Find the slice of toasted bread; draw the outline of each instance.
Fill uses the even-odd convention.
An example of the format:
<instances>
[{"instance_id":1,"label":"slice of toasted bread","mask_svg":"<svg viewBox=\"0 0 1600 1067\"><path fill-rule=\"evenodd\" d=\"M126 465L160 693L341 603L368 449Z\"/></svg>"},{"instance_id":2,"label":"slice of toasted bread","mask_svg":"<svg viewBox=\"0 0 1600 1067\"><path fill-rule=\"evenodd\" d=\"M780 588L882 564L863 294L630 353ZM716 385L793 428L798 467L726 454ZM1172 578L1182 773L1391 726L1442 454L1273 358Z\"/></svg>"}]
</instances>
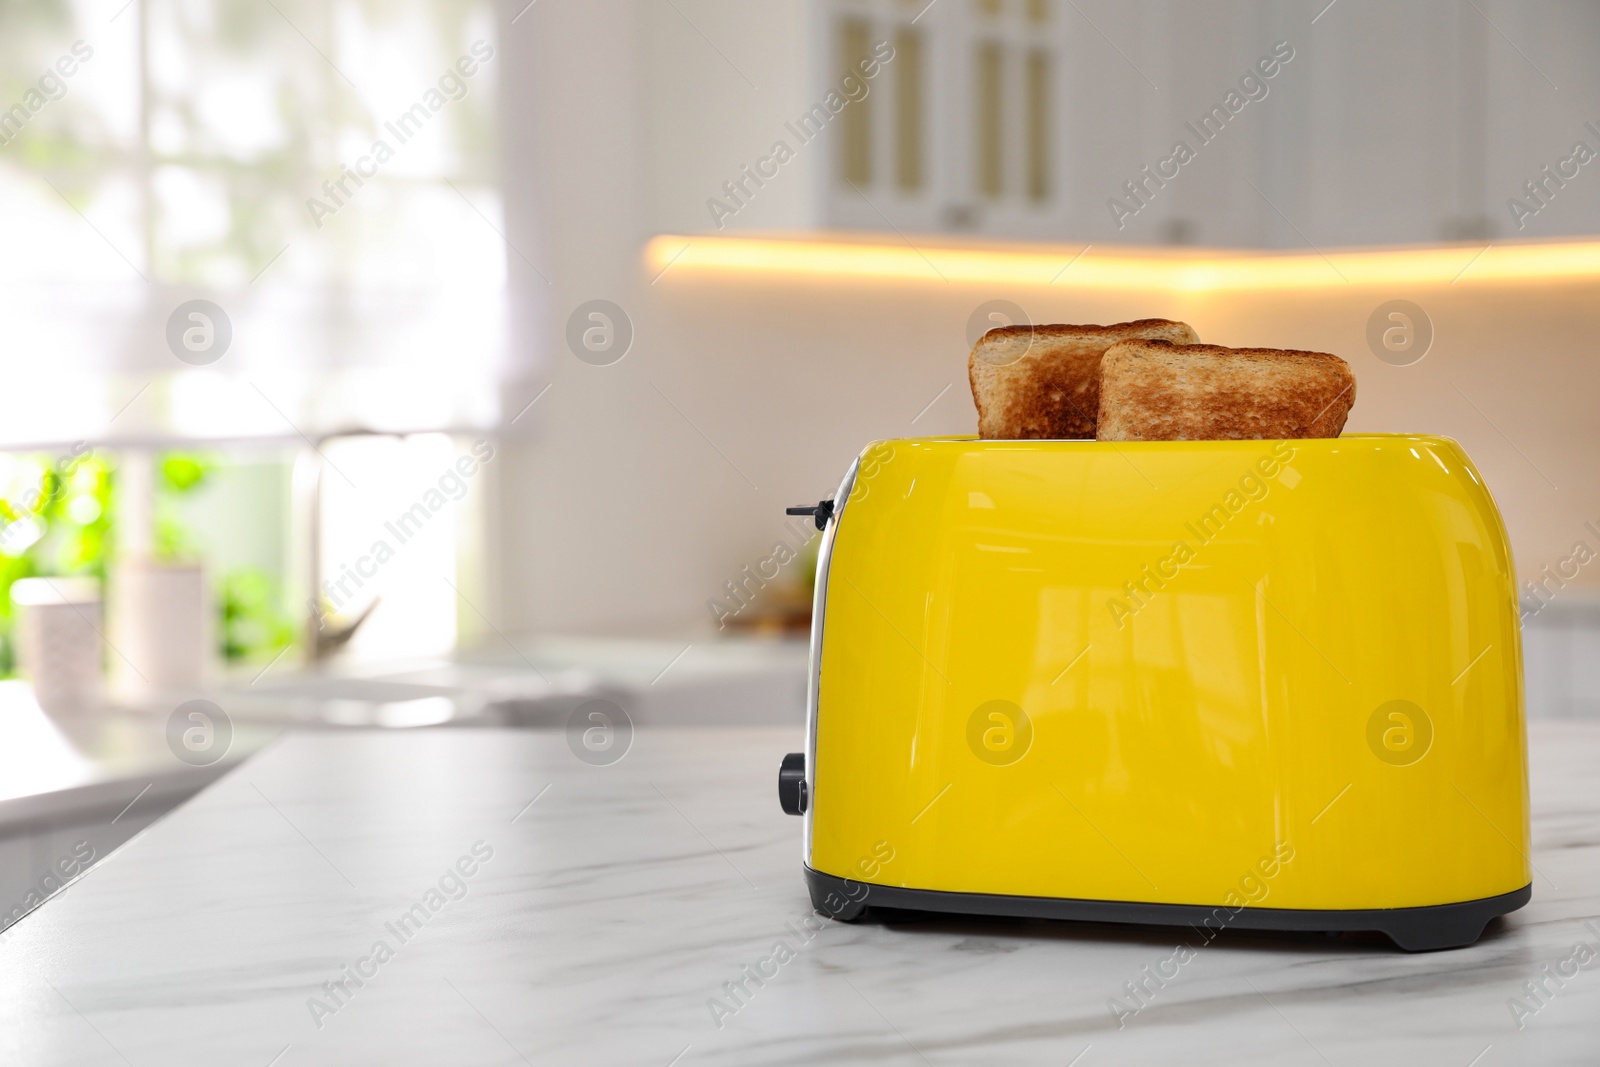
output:
<instances>
[{"instance_id":1,"label":"slice of toasted bread","mask_svg":"<svg viewBox=\"0 0 1600 1067\"><path fill-rule=\"evenodd\" d=\"M979 436L983 439L1014 439L1093 438L1096 434L1101 358L1109 346L1126 339L1157 338L1182 344L1198 342L1197 334L1186 324L1159 318L1112 325L1067 325L1005 326L988 331L978 342L969 356L969 379L979 415Z\"/></svg>"},{"instance_id":2,"label":"slice of toasted bread","mask_svg":"<svg viewBox=\"0 0 1600 1067\"><path fill-rule=\"evenodd\" d=\"M1202 344L1176 345L1160 340L1128 340L1112 346L1103 357L1097 438L1115 441L1322 438L1340 435L1355 396L1355 380L1347 362L1329 353L1271 349L1235 349Z\"/></svg>"}]
</instances>

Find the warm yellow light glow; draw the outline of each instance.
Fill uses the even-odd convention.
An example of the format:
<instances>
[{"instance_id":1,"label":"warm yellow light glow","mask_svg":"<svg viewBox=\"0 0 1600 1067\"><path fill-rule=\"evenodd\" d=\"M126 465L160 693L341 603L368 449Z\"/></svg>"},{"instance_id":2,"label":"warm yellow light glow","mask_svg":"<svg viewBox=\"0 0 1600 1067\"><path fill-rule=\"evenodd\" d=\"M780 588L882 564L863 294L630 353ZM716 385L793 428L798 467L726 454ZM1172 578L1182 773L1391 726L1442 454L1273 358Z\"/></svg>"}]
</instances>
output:
<instances>
[{"instance_id":1,"label":"warm yellow light glow","mask_svg":"<svg viewBox=\"0 0 1600 1067\"><path fill-rule=\"evenodd\" d=\"M1196 292L1344 287L1441 286L1496 281L1576 280L1600 277L1600 242L1583 242L1370 249L1298 253L1132 249L1125 247L943 247L920 242L868 243L830 239L662 235L651 240L646 254L653 276L683 272L751 273L1016 286Z\"/></svg>"}]
</instances>

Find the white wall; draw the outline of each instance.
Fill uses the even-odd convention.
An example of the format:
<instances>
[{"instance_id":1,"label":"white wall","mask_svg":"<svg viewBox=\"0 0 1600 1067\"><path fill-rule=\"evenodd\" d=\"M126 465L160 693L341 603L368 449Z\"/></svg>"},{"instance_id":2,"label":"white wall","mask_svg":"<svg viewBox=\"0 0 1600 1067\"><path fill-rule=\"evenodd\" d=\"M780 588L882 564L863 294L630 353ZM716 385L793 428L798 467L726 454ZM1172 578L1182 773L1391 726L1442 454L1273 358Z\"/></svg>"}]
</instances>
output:
<instances>
[{"instance_id":1,"label":"white wall","mask_svg":"<svg viewBox=\"0 0 1600 1067\"><path fill-rule=\"evenodd\" d=\"M769 153L775 140L795 141L782 126L805 109L813 82L815 11L805 0L764 0L760 3L729 4L720 0L674 0L674 4L644 3L637 8L644 38L649 44L641 58L648 84L641 100L648 168L644 204L650 226L657 232L697 232L714 228L705 200L724 197L723 183L740 178L740 169ZM804 153L763 186L735 216L723 220L727 228L744 231L814 227L819 219L820 152Z\"/></svg>"},{"instance_id":2,"label":"white wall","mask_svg":"<svg viewBox=\"0 0 1600 1067\"><path fill-rule=\"evenodd\" d=\"M1354 289L1216 297L1017 289L1000 292L947 284L874 284L668 272L653 284L641 247L652 233L709 228L703 201L785 121L810 103L805 48L817 24L805 1L674 0L677 8L638 0L543 1L506 32L508 122L506 212L520 377L507 391L511 414L548 383L552 388L516 425L499 477L497 619L517 631L685 633L710 627L705 601L772 548L785 507L829 494L857 449L876 437L972 431L976 420L966 388L964 322L978 303L1001 295L1019 302L1038 321L1111 321L1153 315L1186 317L1207 341L1326 349L1353 362L1361 390L1349 427L1446 433L1467 445L1501 503L1525 572L1565 556L1584 519L1600 520L1600 480L1590 459L1600 442L1592 410L1600 376L1592 357L1600 310L1590 285L1460 285L1393 293ZM1318 246L1437 235L1444 222L1494 208L1568 140L1586 107L1600 119L1600 97L1582 86L1600 76L1581 56L1600 36L1600 15L1563 3L1559 17L1522 16L1507 3L1478 4L1564 87L1557 94L1497 35L1448 5L1390 6L1343 0L1296 40L1297 58L1235 143L1219 144L1171 189L1170 212L1197 218L1199 238L1292 245L1301 238L1241 180L1256 181ZM1170 98L1141 96L1142 79L1087 29L1074 73L1078 159L1072 187L1087 220L1101 217L1107 192L1170 139L1166 128L1212 100L1301 13L1249 0L1188 14L1189 5L1090 4L1079 3L1119 43L1150 35ZM1422 303L1438 329L1433 353L1412 368L1387 367L1367 351L1362 331L1373 307L1396 296ZM596 296L624 306L637 332L631 352L612 367L587 366L565 349L565 316ZM1493 123L1482 146L1449 119L1474 76L1447 57L1482 51L1492 83L1520 85L1522 105L1488 94ZM739 224L788 229L814 217L817 174L799 170L764 191ZM1600 166L1559 197L1536 225L1600 232ZM1461 184L1465 159L1488 155L1482 192ZM1102 241L1108 226L1086 220L1083 238ZM910 420L948 384L952 388L913 426ZM548 285L520 260L524 254L552 280Z\"/></svg>"},{"instance_id":3,"label":"white wall","mask_svg":"<svg viewBox=\"0 0 1600 1067\"><path fill-rule=\"evenodd\" d=\"M522 438L497 469L499 500L491 548L505 577L490 612L516 629L578 630L674 628L681 623L677 594L662 589L687 580L677 542L703 519L688 510L709 474L695 464L705 443L662 394L700 425L712 417L695 391L662 372L662 337L648 309L653 290L639 254L647 237L665 227L704 228L705 202L801 103L808 78L804 40L810 6L798 0L743 4L698 0L653 5L632 0L587 0L583 4L535 3L502 33L507 73L505 208L518 373L506 389L505 408L511 416L549 384L550 391L510 429ZM633 350L615 367L591 367L572 357L563 340L566 318L580 303L608 299L627 309L637 330ZM741 225L805 226L815 212L814 180L799 169L774 182L739 220ZM732 558L746 533L735 524L703 540L707 558ZM507 21L523 6L507 4Z\"/></svg>"}]
</instances>

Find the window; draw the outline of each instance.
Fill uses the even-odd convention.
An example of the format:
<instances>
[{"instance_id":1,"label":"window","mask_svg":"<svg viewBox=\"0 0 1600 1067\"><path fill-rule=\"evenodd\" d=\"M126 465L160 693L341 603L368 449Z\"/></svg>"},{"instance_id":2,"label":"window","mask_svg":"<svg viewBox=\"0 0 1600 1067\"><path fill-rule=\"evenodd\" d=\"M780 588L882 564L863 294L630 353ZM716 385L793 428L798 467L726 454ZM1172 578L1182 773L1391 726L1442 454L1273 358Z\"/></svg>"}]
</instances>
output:
<instances>
[{"instance_id":1,"label":"window","mask_svg":"<svg viewBox=\"0 0 1600 1067\"><path fill-rule=\"evenodd\" d=\"M279 598L306 535L288 545L288 454L318 440L328 473L314 503L324 569L337 579L387 534L370 509L391 519L446 475L454 456L444 430L487 428L497 420L505 246L499 232L494 135L499 59L491 0L129 0L124 4L37 0L0 6L0 286L6 286L5 394L0 394L0 467L36 467L2 452L24 446L59 457L81 440L95 449L75 470L101 470L101 445L121 461L122 504L139 498L131 472L155 454L201 441L227 442L214 506L197 493L185 504L224 602L275 599L298 630L309 590ZM361 593L385 602L354 646L417 653L449 646L456 595L441 581L459 537L455 498ZM37 565L52 570L102 569L106 516L87 489L20 517L9 503L0 560L15 569L46 549L57 554ZM242 478L275 507L250 513L227 493ZM401 438L322 439L327 432L355 428L404 432ZM117 514L123 546L140 543L133 507ZM246 564L273 584L270 596L234 580ZM155 515L155 545L174 528ZM356 483L376 494L352 507ZM28 490L12 476L0 497Z\"/></svg>"},{"instance_id":2,"label":"window","mask_svg":"<svg viewBox=\"0 0 1600 1067\"><path fill-rule=\"evenodd\" d=\"M5 407L0 444L105 438L283 436L353 425L422 429L493 422L504 260L494 179L495 38L490 0L394 0L377 6L353 0L133 0L124 8L70 0L0 6L0 167L0 275L18 304L0 362L26 386L8 395L49 398L29 409ZM217 361L179 360L166 335L169 317L195 298L221 307L229 349Z\"/></svg>"}]
</instances>

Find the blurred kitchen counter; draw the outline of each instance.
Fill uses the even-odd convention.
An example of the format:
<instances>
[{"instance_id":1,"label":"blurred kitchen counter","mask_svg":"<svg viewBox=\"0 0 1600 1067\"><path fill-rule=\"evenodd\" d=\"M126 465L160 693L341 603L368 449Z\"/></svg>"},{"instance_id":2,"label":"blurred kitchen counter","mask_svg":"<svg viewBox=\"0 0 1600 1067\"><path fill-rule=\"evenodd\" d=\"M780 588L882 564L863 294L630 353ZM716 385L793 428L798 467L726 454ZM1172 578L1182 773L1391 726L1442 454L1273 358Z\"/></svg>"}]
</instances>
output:
<instances>
[{"instance_id":1,"label":"blurred kitchen counter","mask_svg":"<svg viewBox=\"0 0 1600 1067\"><path fill-rule=\"evenodd\" d=\"M248 684L232 684L221 697L234 717L259 715L301 723L337 726L399 726L432 725L541 726L564 725L560 718L585 699L612 699L640 725L794 724L803 722L808 648L803 639L742 638L690 642L675 641L553 637L518 642L516 647L421 663L336 666L317 671L269 670Z\"/></svg>"},{"instance_id":2,"label":"blurred kitchen counter","mask_svg":"<svg viewBox=\"0 0 1600 1067\"><path fill-rule=\"evenodd\" d=\"M1591 1063L1600 1041L1600 974L1588 967L1566 979L1520 1030L1507 1003L1598 935L1584 923L1600 913L1600 796L1591 786L1600 755L1600 725L1541 721L1531 727L1535 897L1465 950L1409 956L1382 940L1224 931L1120 1029L1106 1004L1172 952L1182 930L1020 921L927 921L844 925L813 918L799 872L799 821L779 813L773 781L781 754L801 747L801 726L640 729L623 759L601 766L578 757L562 731L489 729L295 732L236 769L11 929L0 946L0 1061L39 1065L78 1063L302 1065L364 1063L800 1064L1115 1063ZM758 986L746 976L782 942L791 952Z\"/></svg>"},{"instance_id":3,"label":"blurred kitchen counter","mask_svg":"<svg viewBox=\"0 0 1600 1067\"><path fill-rule=\"evenodd\" d=\"M519 642L522 652L426 662L352 665L336 661L313 670L301 669L290 659L238 671L203 692L79 713L45 714L23 681L0 682L0 928L247 757L290 729L409 728L433 726L561 728L579 703L605 699L639 725L798 724L804 721L805 642L758 639L691 642L549 639ZM208 700L230 733L212 757L178 753L168 723L185 700Z\"/></svg>"}]
</instances>

